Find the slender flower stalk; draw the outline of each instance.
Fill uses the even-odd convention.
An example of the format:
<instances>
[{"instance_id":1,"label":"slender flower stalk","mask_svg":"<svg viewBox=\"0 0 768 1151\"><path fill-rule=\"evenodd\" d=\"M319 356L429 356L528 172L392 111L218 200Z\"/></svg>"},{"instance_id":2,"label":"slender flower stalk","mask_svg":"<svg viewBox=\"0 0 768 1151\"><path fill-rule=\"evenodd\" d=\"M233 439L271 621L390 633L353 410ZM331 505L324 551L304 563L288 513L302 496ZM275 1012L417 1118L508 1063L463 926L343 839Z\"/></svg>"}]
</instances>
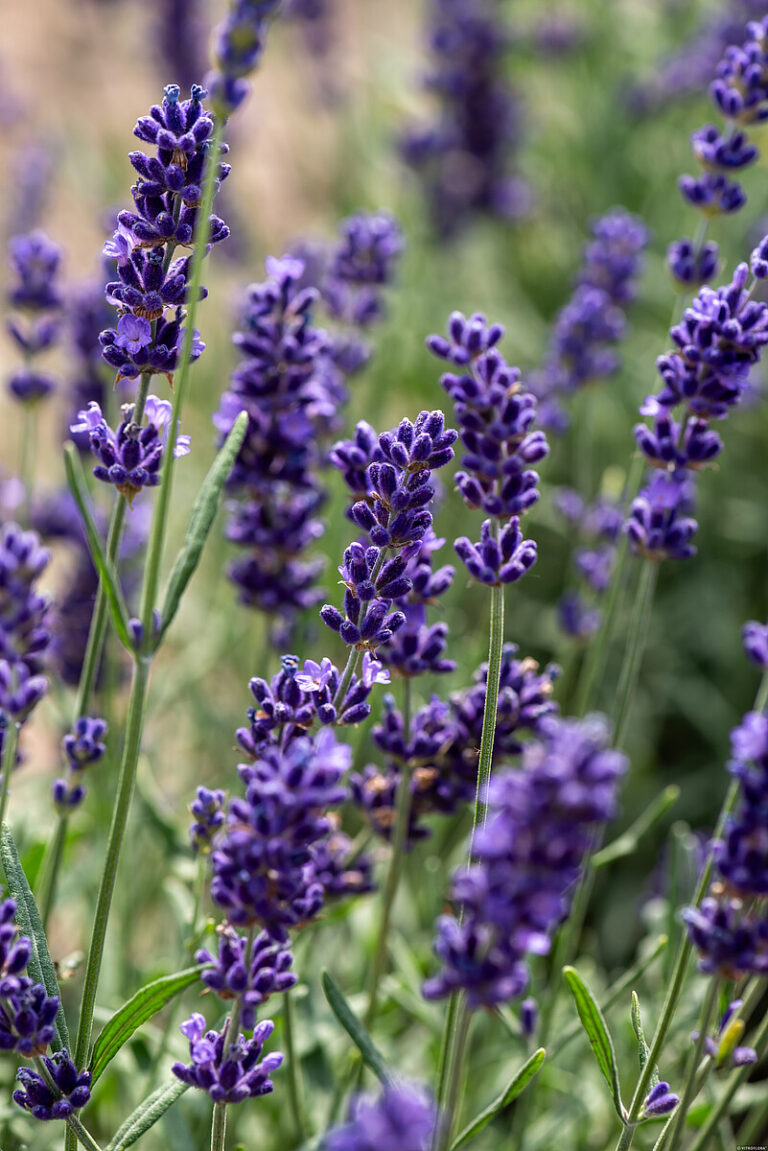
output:
<instances>
[{"instance_id":1,"label":"slender flower stalk","mask_svg":"<svg viewBox=\"0 0 768 1151\"><path fill-rule=\"evenodd\" d=\"M410 825L412 798L410 765L407 761L403 766L397 788L394 831L392 841L392 846L381 906L376 946L370 972L368 988L368 1001L365 1017L366 1027L370 1029L375 1022L380 984L386 962L389 931L392 912L402 872ZM412 685L409 677L403 683L403 714L405 739L408 739L411 726L411 705Z\"/></svg>"},{"instance_id":2,"label":"slender flower stalk","mask_svg":"<svg viewBox=\"0 0 768 1151\"><path fill-rule=\"evenodd\" d=\"M698 1073L705 1051L710 1025L715 1014L720 987L719 978L713 977L707 988L698 1026L699 1032L693 1050L690 1055L681 1098L676 1110L667 1146L668 1151L676 1151L682 1137L686 1118L695 1094Z\"/></svg>"}]
</instances>

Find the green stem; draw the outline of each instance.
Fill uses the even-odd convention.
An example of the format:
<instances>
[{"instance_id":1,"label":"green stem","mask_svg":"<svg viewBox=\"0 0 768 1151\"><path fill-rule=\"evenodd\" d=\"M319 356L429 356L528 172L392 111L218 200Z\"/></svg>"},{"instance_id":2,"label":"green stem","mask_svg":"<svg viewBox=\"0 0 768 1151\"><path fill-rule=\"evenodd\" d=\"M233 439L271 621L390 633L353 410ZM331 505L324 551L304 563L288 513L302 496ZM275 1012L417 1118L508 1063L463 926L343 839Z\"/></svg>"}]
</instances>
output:
<instances>
[{"instance_id":1,"label":"green stem","mask_svg":"<svg viewBox=\"0 0 768 1151\"><path fill-rule=\"evenodd\" d=\"M650 614L654 591L658 573L658 563L646 559L642 564L630 624L630 630L617 688L613 740L614 746L621 746L638 678L643 655L646 646Z\"/></svg>"},{"instance_id":2,"label":"green stem","mask_svg":"<svg viewBox=\"0 0 768 1151\"><path fill-rule=\"evenodd\" d=\"M717 1006L719 991L719 978L716 976L709 980L709 985L702 1008L699 1023L699 1033L693 1051L690 1053L682 1097L676 1109L668 1144L668 1151L676 1151L683 1133L686 1117L694 1096L698 1072L703 1056L711 1022Z\"/></svg>"},{"instance_id":3,"label":"green stem","mask_svg":"<svg viewBox=\"0 0 768 1151\"><path fill-rule=\"evenodd\" d=\"M19 737L20 725L10 718L3 732L3 748L1 768L2 772L2 784L0 788L0 827L5 820L9 798L11 774L15 766Z\"/></svg>"},{"instance_id":4,"label":"green stem","mask_svg":"<svg viewBox=\"0 0 768 1151\"><path fill-rule=\"evenodd\" d=\"M377 941L370 974L368 1003L365 1018L365 1027L370 1030L375 1022L380 984L386 962L388 938L393 907L402 872L406 850L412 803L411 781L412 765L407 760L403 763L397 791L392 846L381 908ZM404 680L403 708L404 736L407 745L410 735L412 687L410 677Z\"/></svg>"},{"instance_id":5,"label":"green stem","mask_svg":"<svg viewBox=\"0 0 768 1151\"><path fill-rule=\"evenodd\" d=\"M283 994L283 1018L286 1061L288 1077L288 1092L298 1144L304 1143L307 1134L302 1075L300 1061L296 1050L295 1039L296 1028L295 1023L295 1006L290 989Z\"/></svg>"},{"instance_id":6,"label":"green stem","mask_svg":"<svg viewBox=\"0 0 768 1151\"><path fill-rule=\"evenodd\" d=\"M171 497L180 416L188 385L194 336L194 322L201 288L202 266L210 236L210 216L215 191L220 147L222 140L224 119L216 124L205 169L200 203L196 217L194 235L194 251L190 267L187 294L187 311L184 323L184 339L179 367L175 374L172 414L167 441L163 454L161 481L152 521L143 586L140 616L144 629L145 652L151 652L153 644L153 614L157 597Z\"/></svg>"},{"instance_id":7,"label":"green stem","mask_svg":"<svg viewBox=\"0 0 768 1151\"><path fill-rule=\"evenodd\" d=\"M217 1101L214 1105L213 1112L211 1136L211 1151L223 1151L225 1144L227 1117L226 1103Z\"/></svg>"},{"instance_id":8,"label":"green stem","mask_svg":"<svg viewBox=\"0 0 768 1151\"><path fill-rule=\"evenodd\" d=\"M113 812L105 861L101 879L82 995L75 1061L79 1068L85 1065L89 1052L97 990L118 863L134 789L141 742L150 667L148 660L137 656L134 664L122 759L119 776L116 802Z\"/></svg>"},{"instance_id":9,"label":"green stem","mask_svg":"<svg viewBox=\"0 0 768 1151\"><path fill-rule=\"evenodd\" d=\"M53 838L48 842L42 867L43 876L39 900L43 928L47 931L56 893L58 876L61 866L68 824L68 813L61 812L58 817Z\"/></svg>"},{"instance_id":10,"label":"green stem","mask_svg":"<svg viewBox=\"0 0 768 1151\"><path fill-rule=\"evenodd\" d=\"M491 588L489 652L486 691L478 768L469 856L471 862L477 828L484 823L486 814L485 796L491 776L496 727L500 675L503 651L504 613L503 584Z\"/></svg>"},{"instance_id":11,"label":"green stem","mask_svg":"<svg viewBox=\"0 0 768 1151\"><path fill-rule=\"evenodd\" d=\"M623 599L626 593L626 573L630 555L627 535L622 534L618 546L615 564L599 630L589 647L582 668L579 680L575 711L577 715L584 715L595 703L594 695L599 671L604 671L607 654L610 648ZM624 507L628 506L639 490L643 472L643 459L638 453L632 457L625 487Z\"/></svg>"},{"instance_id":12,"label":"green stem","mask_svg":"<svg viewBox=\"0 0 768 1151\"><path fill-rule=\"evenodd\" d=\"M101 657L108 615L106 596L100 583L98 589L89 631L85 655L81 671L74 711L74 719L79 718L88 714L89 703L93 690ZM107 544L107 554L112 563L116 563L124 526L127 503L123 496L119 495L113 510Z\"/></svg>"},{"instance_id":13,"label":"green stem","mask_svg":"<svg viewBox=\"0 0 768 1151\"><path fill-rule=\"evenodd\" d=\"M468 1038L472 1016L464 998L460 1006L456 1027L454 1048L446 1094L442 1110L442 1123L436 1132L437 1138L433 1145L435 1151L448 1151L452 1143L458 1111L458 1104L461 1093L463 1072Z\"/></svg>"},{"instance_id":14,"label":"green stem","mask_svg":"<svg viewBox=\"0 0 768 1151\"><path fill-rule=\"evenodd\" d=\"M21 453L19 473L24 492L23 503L23 522L28 526L30 517L30 512L34 491L35 470L34 466L37 422L37 411L35 403L25 405L24 409L21 442Z\"/></svg>"},{"instance_id":15,"label":"green stem","mask_svg":"<svg viewBox=\"0 0 768 1151\"><path fill-rule=\"evenodd\" d=\"M704 1151L711 1136L715 1131L726 1112L737 1090L748 1077L753 1066L748 1064L734 1070L729 1077L725 1089L691 1147L689 1151ZM763 1054L768 1041L768 1014L766 1014L757 1033L753 1039L752 1044L761 1058Z\"/></svg>"}]
</instances>

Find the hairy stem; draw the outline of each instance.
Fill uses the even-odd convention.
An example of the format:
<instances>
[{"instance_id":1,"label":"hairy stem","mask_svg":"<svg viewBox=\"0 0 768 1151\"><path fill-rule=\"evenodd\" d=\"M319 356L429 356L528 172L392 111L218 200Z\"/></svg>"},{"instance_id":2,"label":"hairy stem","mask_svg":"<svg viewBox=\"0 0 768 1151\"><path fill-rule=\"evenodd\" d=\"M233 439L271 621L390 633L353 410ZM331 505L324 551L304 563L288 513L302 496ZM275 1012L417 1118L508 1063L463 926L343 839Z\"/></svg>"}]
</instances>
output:
<instances>
[{"instance_id":1,"label":"hairy stem","mask_svg":"<svg viewBox=\"0 0 768 1151\"><path fill-rule=\"evenodd\" d=\"M283 995L283 1018L288 1080L288 1092L293 1120L298 1144L303 1143L307 1133L303 1085L300 1061L297 1053L295 1041L295 1005L290 989Z\"/></svg>"},{"instance_id":2,"label":"hairy stem","mask_svg":"<svg viewBox=\"0 0 768 1151\"><path fill-rule=\"evenodd\" d=\"M468 1036L472 1015L464 998L459 1005L449 1074L444 1097L440 1111L441 1121L436 1130L433 1145L434 1151L448 1151L452 1142L459 1106Z\"/></svg>"},{"instance_id":3,"label":"hairy stem","mask_svg":"<svg viewBox=\"0 0 768 1151\"><path fill-rule=\"evenodd\" d=\"M470 841L469 862L472 858L477 828L484 823L486 814L486 791L491 777L497 716L499 685L503 650L504 614L503 585L496 585L491 590L489 652L486 691L474 807L472 831Z\"/></svg>"},{"instance_id":4,"label":"hairy stem","mask_svg":"<svg viewBox=\"0 0 768 1151\"><path fill-rule=\"evenodd\" d=\"M658 564L645 559L641 567L624 658L621 668L615 700L613 744L620 748L624 734L638 680L642 659L646 644L652 603L658 572Z\"/></svg>"},{"instance_id":5,"label":"hairy stem","mask_svg":"<svg viewBox=\"0 0 768 1151\"><path fill-rule=\"evenodd\" d=\"M3 730L3 746L1 767L2 773L2 783L0 787L0 827L5 820L9 799L11 775L15 766L19 737L20 725L10 718Z\"/></svg>"},{"instance_id":6,"label":"hairy stem","mask_svg":"<svg viewBox=\"0 0 768 1151\"><path fill-rule=\"evenodd\" d=\"M719 991L719 978L713 977L710 981L702 1008L699 1023L699 1033L693 1051L689 1054L688 1066L681 1100L676 1109L668 1143L668 1151L676 1151L683 1133L686 1117L694 1097L698 1071L705 1051L705 1047L711 1022L716 1009Z\"/></svg>"},{"instance_id":7,"label":"hairy stem","mask_svg":"<svg viewBox=\"0 0 768 1151\"><path fill-rule=\"evenodd\" d=\"M75 1061L78 1067L85 1066L89 1052L97 990L118 864L134 789L141 742L149 677L149 661L138 656L134 664L122 759L119 776L116 802L113 813L87 962L80 1012Z\"/></svg>"}]
</instances>

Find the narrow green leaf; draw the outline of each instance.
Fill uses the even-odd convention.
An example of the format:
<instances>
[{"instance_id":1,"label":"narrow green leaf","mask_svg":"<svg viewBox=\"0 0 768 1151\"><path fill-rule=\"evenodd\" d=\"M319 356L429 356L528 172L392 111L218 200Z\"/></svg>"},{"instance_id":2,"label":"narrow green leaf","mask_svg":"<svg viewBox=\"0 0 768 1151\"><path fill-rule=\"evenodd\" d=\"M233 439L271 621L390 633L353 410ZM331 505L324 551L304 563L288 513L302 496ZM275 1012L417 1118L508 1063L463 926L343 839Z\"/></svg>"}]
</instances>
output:
<instances>
[{"instance_id":1,"label":"narrow green leaf","mask_svg":"<svg viewBox=\"0 0 768 1151\"><path fill-rule=\"evenodd\" d=\"M0 836L0 856L10 895L17 903L16 920L23 934L31 940L31 951L27 971L34 982L43 984L49 997L58 997L60 1005L55 1023L56 1039L51 1045L56 1050L70 1047L68 1029L63 1009L56 971L49 949L39 910L20 861L11 830L7 823L3 823Z\"/></svg>"},{"instance_id":2,"label":"narrow green leaf","mask_svg":"<svg viewBox=\"0 0 768 1151\"><path fill-rule=\"evenodd\" d=\"M591 866L596 869L603 867L635 852L641 840L665 815L676 802L680 794L680 787L671 784L661 792L638 817L629 828L616 839L592 857Z\"/></svg>"},{"instance_id":3,"label":"narrow green leaf","mask_svg":"<svg viewBox=\"0 0 768 1151\"><path fill-rule=\"evenodd\" d=\"M118 575L107 554L104 543L89 508L84 476L81 463L74 445L68 443L64 449L64 459L68 485L77 505L84 525L89 551L99 576L107 601L117 634L122 644L129 650L133 650L133 644L128 628L128 614L120 586Z\"/></svg>"},{"instance_id":4,"label":"narrow green leaf","mask_svg":"<svg viewBox=\"0 0 768 1151\"><path fill-rule=\"evenodd\" d=\"M383 1084L393 1082L393 1075L381 1054L375 1046L368 1032L352 1010L340 989L327 971L323 971L321 976L323 989L333 1013L346 1031L359 1051L364 1062Z\"/></svg>"},{"instance_id":5,"label":"narrow green leaf","mask_svg":"<svg viewBox=\"0 0 768 1151\"><path fill-rule=\"evenodd\" d=\"M645 1067L650 1052L645 1038L640 1009L639 997L633 989L631 1000L631 1020L638 1046L638 1053L641 1070ZM654 1067L651 1079L650 1086L655 1087L659 1081L658 1069Z\"/></svg>"},{"instance_id":6,"label":"narrow green leaf","mask_svg":"<svg viewBox=\"0 0 768 1151\"><path fill-rule=\"evenodd\" d=\"M542 1048L536 1050L518 1071L505 1090L469 1123L459 1134L451 1145L450 1151L455 1151L467 1143L490 1123L492 1119L513 1102L522 1092L539 1071L546 1058L546 1050Z\"/></svg>"},{"instance_id":7,"label":"narrow green leaf","mask_svg":"<svg viewBox=\"0 0 768 1151\"><path fill-rule=\"evenodd\" d=\"M178 555L170 576L161 615L161 625L158 640L163 636L176 614L183 594L200 560L205 543L214 521L222 491L244 439L248 422L247 413L243 411L238 416L224 444L218 454L203 483L193 504L184 542Z\"/></svg>"},{"instance_id":8,"label":"narrow green leaf","mask_svg":"<svg viewBox=\"0 0 768 1151\"><path fill-rule=\"evenodd\" d=\"M143 1100L124 1122L103 1151L123 1151L138 1141L188 1089L188 1085L175 1078L173 1078Z\"/></svg>"},{"instance_id":9,"label":"narrow green leaf","mask_svg":"<svg viewBox=\"0 0 768 1151\"><path fill-rule=\"evenodd\" d=\"M621 1099L619 1079L614 1047L603 1015L591 991L573 967L567 966L563 970L564 977L573 996L582 1025L586 1033L599 1067L609 1086L615 1107L623 1121L625 1114Z\"/></svg>"},{"instance_id":10,"label":"narrow green leaf","mask_svg":"<svg viewBox=\"0 0 768 1151\"><path fill-rule=\"evenodd\" d=\"M94 1046L90 1066L94 1083L100 1078L109 1063L140 1026L152 1017L171 999L200 978L200 967L194 967L158 979L144 986L112 1016L99 1035Z\"/></svg>"}]
</instances>

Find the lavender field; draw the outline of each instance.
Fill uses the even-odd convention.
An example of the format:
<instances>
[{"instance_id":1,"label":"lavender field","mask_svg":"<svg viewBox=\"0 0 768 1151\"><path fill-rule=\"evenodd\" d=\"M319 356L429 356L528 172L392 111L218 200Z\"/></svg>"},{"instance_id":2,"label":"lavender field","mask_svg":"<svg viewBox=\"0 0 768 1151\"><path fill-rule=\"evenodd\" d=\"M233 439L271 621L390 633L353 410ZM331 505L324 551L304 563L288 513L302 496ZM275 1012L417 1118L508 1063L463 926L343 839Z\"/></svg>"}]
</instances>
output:
<instances>
[{"instance_id":1,"label":"lavender field","mask_svg":"<svg viewBox=\"0 0 768 1151\"><path fill-rule=\"evenodd\" d=\"M0 457L0 1151L502 1151L737 1151L768 1147L768 309L768 3L755 0L390 0L42 0L3 9L0 49L0 292L4 304Z\"/></svg>"}]
</instances>

